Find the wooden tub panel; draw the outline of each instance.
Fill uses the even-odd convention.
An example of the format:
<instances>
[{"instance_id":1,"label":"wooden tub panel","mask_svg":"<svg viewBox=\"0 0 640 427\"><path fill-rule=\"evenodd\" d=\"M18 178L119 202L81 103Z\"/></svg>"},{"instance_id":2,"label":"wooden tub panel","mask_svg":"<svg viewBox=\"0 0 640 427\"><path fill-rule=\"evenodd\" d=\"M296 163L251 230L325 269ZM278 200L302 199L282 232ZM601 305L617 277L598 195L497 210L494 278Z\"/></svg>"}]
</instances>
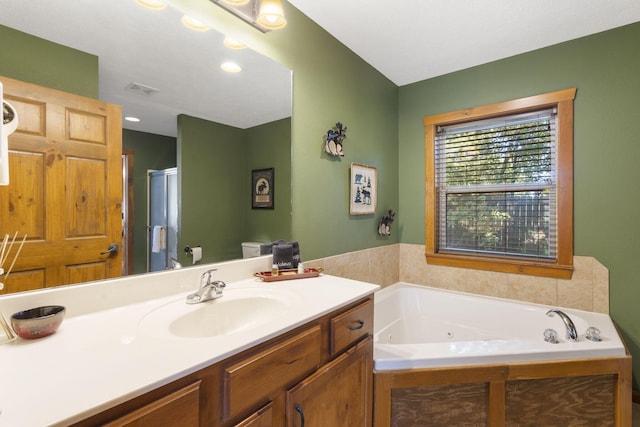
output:
<instances>
[{"instance_id":1,"label":"wooden tub panel","mask_svg":"<svg viewBox=\"0 0 640 427\"><path fill-rule=\"evenodd\" d=\"M459 425L487 425L487 403L489 392L489 383L475 383L438 386L431 386L397 389L392 392L392 426L397 427L414 426L435 427Z\"/></svg>"},{"instance_id":2,"label":"wooden tub panel","mask_svg":"<svg viewBox=\"0 0 640 427\"><path fill-rule=\"evenodd\" d=\"M506 411L505 420L507 426L573 426L577 419L583 425L590 426L607 427L615 425L615 394L616 378L612 375L599 375L600 376L551 378L510 381L506 383Z\"/></svg>"},{"instance_id":3,"label":"wooden tub panel","mask_svg":"<svg viewBox=\"0 0 640 427\"><path fill-rule=\"evenodd\" d=\"M571 360L437 368L374 372L374 427L431 426L563 426L581 425L631 427L631 356L613 358Z\"/></svg>"}]
</instances>

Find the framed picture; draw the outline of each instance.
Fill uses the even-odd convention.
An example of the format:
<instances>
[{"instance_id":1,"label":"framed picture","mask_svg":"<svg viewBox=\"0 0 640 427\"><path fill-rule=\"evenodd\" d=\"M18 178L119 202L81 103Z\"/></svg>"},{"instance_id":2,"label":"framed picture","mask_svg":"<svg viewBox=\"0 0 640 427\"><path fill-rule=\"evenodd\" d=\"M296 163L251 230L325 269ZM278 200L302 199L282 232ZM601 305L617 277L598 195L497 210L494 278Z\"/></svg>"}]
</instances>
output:
<instances>
[{"instance_id":1,"label":"framed picture","mask_svg":"<svg viewBox=\"0 0 640 427\"><path fill-rule=\"evenodd\" d=\"M274 209L274 169L272 168L266 169L252 170L252 177L251 181L252 185L252 209Z\"/></svg>"},{"instance_id":2,"label":"framed picture","mask_svg":"<svg viewBox=\"0 0 640 427\"><path fill-rule=\"evenodd\" d=\"M376 210L377 196L377 168L368 166L352 162L351 167L350 194L350 215L357 215L374 214Z\"/></svg>"}]
</instances>

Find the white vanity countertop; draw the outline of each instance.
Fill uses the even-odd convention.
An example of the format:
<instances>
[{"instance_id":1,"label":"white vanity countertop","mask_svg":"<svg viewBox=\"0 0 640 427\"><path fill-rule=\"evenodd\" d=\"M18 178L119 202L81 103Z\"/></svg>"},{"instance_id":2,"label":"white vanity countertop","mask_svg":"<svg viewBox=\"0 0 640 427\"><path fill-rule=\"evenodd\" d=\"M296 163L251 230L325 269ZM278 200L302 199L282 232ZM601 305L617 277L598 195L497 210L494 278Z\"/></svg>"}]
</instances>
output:
<instances>
[{"instance_id":1,"label":"white vanity countertop","mask_svg":"<svg viewBox=\"0 0 640 427\"><path fill-rule=\"evenodd\" d=\"M153 327L162 328L161 322L157 322L157 309L177 301L184 301L186 295L197 289L197 284L189 291L66 318L56 334L37 340L18 340L0 345L0 426L40 427L50 425L65 425L76 422L198 370L296 327L345 305L371 294L378 289L377 285L325 275L321 277L268 283L264 283L255 278L229 282L225 291L232 295L234 290L253 288L258 292L266 288L291 295L296 302L270 322L224 336L205 338L183 338L160 333L151 333L142 326L149 323L149 313L156 313ZM224 300L220 299L203 303L208 304ZM7 318L12 313L4 313Z\"/></svg>"}]
</instances>

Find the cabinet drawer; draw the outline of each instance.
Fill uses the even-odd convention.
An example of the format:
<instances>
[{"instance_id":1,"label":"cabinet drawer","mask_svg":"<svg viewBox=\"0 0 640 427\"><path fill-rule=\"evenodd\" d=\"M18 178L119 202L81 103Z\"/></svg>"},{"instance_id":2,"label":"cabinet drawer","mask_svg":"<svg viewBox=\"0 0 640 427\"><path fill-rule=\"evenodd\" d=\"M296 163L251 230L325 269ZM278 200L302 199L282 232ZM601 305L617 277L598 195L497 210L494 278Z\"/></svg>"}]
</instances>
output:
<instances>
[{"instance_id":1,"label":"cabinet drawer","mask_svg":"<svg viewBox=\"0 0 640 427\"><path fill-rule=\"evenodd\" d=\"M103 425L107 427L142 426L171 426L175 425L199 427L200 423L199 415L200 393L200 386L201 382L198 381L192 384L140 408L113 421Z\"/></svg>"},{"instance_id":2,"label":"cabinet drawer","mask_svg":"<svg viewBox=\"0 0 640 427\"><path fill-rule=\"evenodd\" d=\"M262 402L266 402L270 396L277 392L285 389L301 379L317 367L321 361L321 327L317 325L286 340L228 366L224 370L223 417L225 421L253 407Z\"/></svg>"},{"instance_id":3,"label":"cabinet drawer","mask_svg":"<svg viewBox=\"0 0 640 427\"><path fill-rule=\"evenodd\" d=\"M357 306L346 312L334 317L330 321L330 354L333 355L343 350L361 338L372 333L373 329L373 311L374 307L373 302L371 299L366 302Z\"/></svg>"}]
</instances>

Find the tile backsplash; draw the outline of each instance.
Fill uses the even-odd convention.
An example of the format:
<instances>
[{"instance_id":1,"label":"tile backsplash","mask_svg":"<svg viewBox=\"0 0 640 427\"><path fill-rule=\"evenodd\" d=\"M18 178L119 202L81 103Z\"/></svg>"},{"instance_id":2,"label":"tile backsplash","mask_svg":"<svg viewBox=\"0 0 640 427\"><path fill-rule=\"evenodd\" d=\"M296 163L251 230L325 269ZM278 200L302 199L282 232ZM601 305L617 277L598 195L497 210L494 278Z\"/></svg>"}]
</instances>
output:
<instances>
[{"instance_id":1,"label":"tile backsplash","mask_svg":"<svg viewBox=\"0 0 640 427\"><path fill-rule=\"evenodd\" d=\"M305 266L320 267L328 274L377 284L383 287L400 281L446 289L548 305L572 308L603 313L609 313L609 273L607 268L593 257L574 256L574 272L571 280L556 279L432 265L426 263L424 254L425 250L424 245L406 244L396 244L362 250L305 262Z\"/></svg>"}]
</instances>

